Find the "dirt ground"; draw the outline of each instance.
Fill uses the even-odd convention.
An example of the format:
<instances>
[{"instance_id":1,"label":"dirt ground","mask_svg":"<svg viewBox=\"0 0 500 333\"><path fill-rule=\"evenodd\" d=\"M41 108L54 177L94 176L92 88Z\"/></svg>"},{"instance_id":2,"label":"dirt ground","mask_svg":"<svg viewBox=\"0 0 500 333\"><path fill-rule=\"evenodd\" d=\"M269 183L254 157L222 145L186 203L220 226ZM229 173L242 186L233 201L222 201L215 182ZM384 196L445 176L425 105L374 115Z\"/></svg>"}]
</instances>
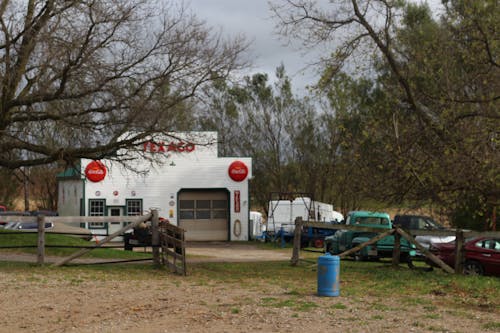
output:
<instances>
[{"instance_id":1,"label":"dirt ground","mask_svg":"<svg viewBox=\"0 0 500 333\"><path fill-rule=\"evenodd\" d=\"M175 332L403 332L491 332L484 329L484 323L499 321L500 309L488 308L463 309L449 308L445 300L448 296L438 293L429 295L418 303L402 305L390 297L382 301L376 296L347 297L342 294L338 297L320 297L314 292L299 298L278 282L273 285L254 285L251 280L245 288L231 283L217 284L192 276L183 277L171 274L158 274L147 281L136 281L132 283L127 278L111 274L104 279L95 273L87 272L76 278L48 270L43 272L26 275L0 271L0 307L2 311L0 322L0 333L25 332L100 332L136 332L140 333ZM250 244L211 243L190 245L187 250L190 262L205 261L231 261L290 260L291 250L275 251L260 249ZM286 304L291 301L314 305L305 312L292 306L263 306L270 302ZM33 257L22 255L16 259L34 261ZM13 258L0 253L0 260L11 260ZM432 316L429 315L429 305L432 304Z\"/></svg>"}]
</instances>

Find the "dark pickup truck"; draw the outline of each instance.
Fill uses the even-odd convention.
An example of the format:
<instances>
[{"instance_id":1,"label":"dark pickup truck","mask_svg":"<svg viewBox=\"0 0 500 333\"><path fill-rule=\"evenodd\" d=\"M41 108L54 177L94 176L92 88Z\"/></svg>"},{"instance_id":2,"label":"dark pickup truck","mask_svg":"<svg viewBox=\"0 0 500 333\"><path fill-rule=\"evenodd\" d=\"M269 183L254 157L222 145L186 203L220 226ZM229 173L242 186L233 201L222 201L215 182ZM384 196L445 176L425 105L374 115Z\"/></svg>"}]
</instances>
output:
<instances>
[{"instance_id":1,"label":"dark pickup truck","mask_svg":"<svg viewBox=\"0 0 500 333\"><path fill-rule=\"evenodd\" d=\"M453 231L445 227L437 222L429 216L419 215L396 215L393 221L393 225L398 226L406 230L411 234L411 230L426 231ZM417 235L414 239L424 247L424 248L429 249L432 243L446 243L451 242L455 240L455 236L451 235L446 236L444 235ZM418 250L416 255L420 256L421 254Z\"/></svg>"}]
</instances>

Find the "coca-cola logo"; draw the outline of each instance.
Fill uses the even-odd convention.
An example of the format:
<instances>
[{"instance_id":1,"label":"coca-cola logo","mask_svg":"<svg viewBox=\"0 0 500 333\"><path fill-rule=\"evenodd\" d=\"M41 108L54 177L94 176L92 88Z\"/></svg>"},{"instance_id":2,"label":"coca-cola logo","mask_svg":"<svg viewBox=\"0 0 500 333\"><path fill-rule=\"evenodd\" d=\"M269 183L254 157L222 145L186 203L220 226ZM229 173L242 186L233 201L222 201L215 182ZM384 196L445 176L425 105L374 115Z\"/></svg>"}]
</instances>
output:
<instances>
[{"instance_id":1,"label":"coca-cola logo","mask_svg":"<svg viewBox=\"0 0 500 333\"><path fill-rule=\"evenodd\" d=\"M248 175L248 168L243 162L239 161L235 161L230 164L230 165L228 169L228 173L230 178L235 181L240 182L244 180L245 180Z\"/></svg>"},{"instance_id":2,"label":"coca-cola logo","mask_svg":"<svg viewBox=\"0 0 500 333\"><path fill-rule=\"evenodd\" d=\"M103 180L105 178L107 170L105 166L102 162L98 161L92 161L86 166L85 171L85 175L87 179L93 182L99 182Z\"/></svg>"},{"instance_id":3,"label":"coca-cola logo","mask_svg":"<svg viewBox=\"0 0 500 333\"><path fill-rule=\"evenodd\" d=\"M87 174L90 174L101 175L105 174L105 171L101 169L92 169L88 170Z\"/></svg>"}]
</instances>

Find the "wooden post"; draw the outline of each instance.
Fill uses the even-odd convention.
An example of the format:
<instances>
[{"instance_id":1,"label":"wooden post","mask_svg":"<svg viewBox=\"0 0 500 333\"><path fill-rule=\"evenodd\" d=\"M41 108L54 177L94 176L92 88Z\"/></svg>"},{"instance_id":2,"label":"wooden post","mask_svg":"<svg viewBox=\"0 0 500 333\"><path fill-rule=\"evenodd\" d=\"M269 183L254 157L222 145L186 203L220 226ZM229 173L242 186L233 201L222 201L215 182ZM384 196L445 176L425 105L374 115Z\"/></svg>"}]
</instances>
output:
<instances>
[{"instance_id":1,"label":"wooden post","mask_svg":"<svg viewBox=\"0 0 500 333\"><path fill-rule=\"evenodd\" d=\"M407 233L402 229L397 227L396 232L399 233L404 238L411 244L416 245L414 246L418 249L427 257L448 273L453 274L454 270L436 256L430 252L419 243L415 240L413 236Z\"/></svg>"},{"instance_id":2,"label":"wooden post","mask_svg":"<svg viewBox=\"0 0 500 333\"><path fill-rule=\"evenodd\" d=\"M295 220L295 226L293 244L293 249L291 263L292 266L297 266L299 262L299 256L301 240L301 232L302 226L303 220L302 222L302 217L297 217Z\"/></svg>"},{"instance_id":3,"label":"wooden post","mask_svg":"<svg viewBox=\"0 0 500 333\"><path fill-rule=\"evenodd\" d=\"M395 266L399 266L400 260L400 255L401 235L397 232L395 232L394 235L393 258L392 256L392 266L397 267Z\"/></svg>"},{"instance_id":4,"label":"wooden post","mask_svg":"<svg viewBox=\"0 0 500 333\"><path fill-rule=\"evenodd\" d=\"M153 263L158 266L160 265L160 251L159 247L160 243L159 228L159 215L157 210L153 210L152 213L151 225L152 235L152 243L153 259Z\"/></svg>"},{"instance_id":5,"label":"wooden post","mask_svg":"<svg viewBox=\"0 0 500 333\"><path fill-rule=\"evenodd\" d=\"M463 249L464 239L464 235L463 230L459 229L456 230L455 252L455 273L458 274L462 274L463 272L464 261L463 256L464 252Z\"/></svg>"},{"instance_id":6,"label":"wooden post","mask_svg":"<svg viewBox=\"0 0 500 333\"><path fill-rule=\"evenodd\" d=\"M37 216L38 229L37 254L37 264L39 265L43 265L45 260L44 261L45 253L45 218L42 214Z\"/></svg>"}]
</instances>

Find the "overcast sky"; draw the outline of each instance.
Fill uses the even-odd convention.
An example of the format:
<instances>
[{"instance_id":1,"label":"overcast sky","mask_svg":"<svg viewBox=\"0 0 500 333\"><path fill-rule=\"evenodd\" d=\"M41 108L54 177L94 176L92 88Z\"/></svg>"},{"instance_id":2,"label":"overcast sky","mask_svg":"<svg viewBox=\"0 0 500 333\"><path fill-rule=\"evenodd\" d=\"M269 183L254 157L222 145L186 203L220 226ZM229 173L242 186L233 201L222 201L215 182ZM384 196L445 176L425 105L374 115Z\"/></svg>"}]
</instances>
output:
<instances>
[{"instance_id":1,"label":"overcast sky","mask_svg":"<svg viewBox=\"0 0 500 333\"><path fill-rule=\"evenodd\" d=\"M287 73L292 79L292 85L296 93L304 93L305 86L316 83L317 77L312 68L306 66L318 59L318 53L310 52L306 54L293 47L285 47L284 42L275 32L275 21L273 21L267 0L184 0L191 10L201 19L205 20L210 27L220 28L231 37L244 34L251 43L250 54L253 65L248 74L253 74L259 72L266 72L273 81L276 67L283 63ZM432 8L436 8L441 0L428 0ZM414 0L419 3L427 0Z\"/></svg>"},{"instance_id":2,"label":"overcast sky","mask_svg":"<svg viewBox=\"0 0 500 333\"><path fill-rule=\"evenodd\" d=\"M189 7L200 19L206 20L207 24L215 28L222 28L224 32L233 37L243 33L251 43L249 54L253 65L248 74L264 72L273 80L276 67L283 63L287 73L292 79L295 91L304 89L305 85L313 83L315 79L311 70L303 70L307 62L301 52L291 47L285 47L283 42L274 32L275 23L272 19L267 0L185 0ZM310 55L309 60L314 59Z\"/></svg>"}]
</instances>

